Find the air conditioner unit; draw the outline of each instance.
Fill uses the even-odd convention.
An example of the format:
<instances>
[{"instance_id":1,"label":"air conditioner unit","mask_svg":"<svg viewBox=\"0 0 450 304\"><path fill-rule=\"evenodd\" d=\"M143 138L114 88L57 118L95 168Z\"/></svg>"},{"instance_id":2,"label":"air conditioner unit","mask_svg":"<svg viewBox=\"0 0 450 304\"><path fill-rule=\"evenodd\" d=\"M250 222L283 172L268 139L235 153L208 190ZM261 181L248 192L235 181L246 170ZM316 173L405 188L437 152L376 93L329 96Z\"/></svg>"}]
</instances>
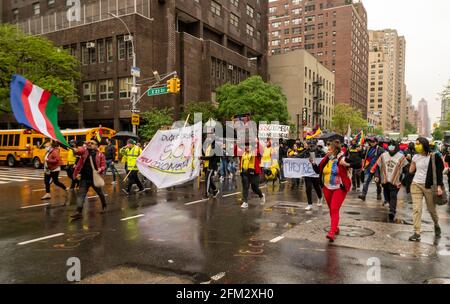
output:
<instances>
[{"instance_id":1,"label":"air conditioner unit","mask_svg":"<svg viewBox=\"0 0 450 304\"><path fill-rule=\"evenodd\" d=\"M131 41L129 42L133 41L133 36L131 35L125 35L124 37L124 41Z\"/></svg>"},{"instance_id":2,"label":"air conditioner unit","mask_svg":"<svg viewBox=\"0 0 450 304\"><path fill-rule=\"evenodd\" d=\"M233 69L234 71L234 69L233 65L228 65L228 69L232 71Z\"/></svg>"},{"instance_id":3,"label":"air conditioner unit","mask_svg":"<svg viewBox=\"0 0 450 304\"><path fill-rule=\"evenodd\" d=\"M88 49L93 48L95 48L95 43L93 42L88 42L86 45L86 46Z\"/></svg>"}]
</instances>

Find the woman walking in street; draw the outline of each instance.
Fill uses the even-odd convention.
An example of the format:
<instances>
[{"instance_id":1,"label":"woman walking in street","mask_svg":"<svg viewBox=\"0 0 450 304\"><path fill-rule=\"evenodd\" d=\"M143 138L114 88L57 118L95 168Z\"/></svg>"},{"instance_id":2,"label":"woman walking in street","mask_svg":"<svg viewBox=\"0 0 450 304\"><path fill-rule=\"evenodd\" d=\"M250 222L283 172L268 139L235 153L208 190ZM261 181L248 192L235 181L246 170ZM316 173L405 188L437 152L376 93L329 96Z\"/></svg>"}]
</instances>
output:
<instances>
[{"instance_id":1,"label":"woman walking in street","mask_svg":"<svg viewBox=\"0 0 450 304\"><path fill-rule=\"evenodd\" d=\"M67 192L66 186L59 181L59 175L61 168L62 163L59 151L58 144L55 142L52 143L48 142L45 145L46 152L44 164L44 181L46 190L46 194L40 199L45 200L51 199L50 188L51 180L57 186L61 188Z\"/></svg>"},{"instance_id":2,"label":"woman walking in street","mask_svg":"<svg viewBox=\"0 0 450 304\"><path fill-rule=\"evenodd\" d=\"M359 165L344 157L344 153L341 152L342 147L340 142L337 140L331 143L328 153L318 166L313 159L309 159L316 173L318 173L323 186L322 188L324 196L330 210L331 226L330 230L326 237L328 238L330 242L334 242L335 236L339 234L340 209L351 187L351 173L350 168Z\"/></svg>"},{"instance_id":3,"label":"woman walking in street","mask_svg":"<svg viewBox=\"0 0 450 304\"><path fill-rule=\"evenodd\" d=\"M441 229L438 222L438 217L432 191L433 181L433 174L436 174L437 184L437 192L438 196L442 196L444 191L443 176L444 165L442 159L435 154L430 152L430 146L428 140L425 138L418 138L415 147L417 154L413 157L410 168L410 174L414 174L414 176L411 187L411 192L413 204L413 219L414 233L409 239L409 241L419 242L421 238L422 206L423 198L425 198L428 211L429 212L434 223L435 236L440 237L441 233ZM433 167L435 167L435 172L433 172Z\"/></svg>"}]
</instances>

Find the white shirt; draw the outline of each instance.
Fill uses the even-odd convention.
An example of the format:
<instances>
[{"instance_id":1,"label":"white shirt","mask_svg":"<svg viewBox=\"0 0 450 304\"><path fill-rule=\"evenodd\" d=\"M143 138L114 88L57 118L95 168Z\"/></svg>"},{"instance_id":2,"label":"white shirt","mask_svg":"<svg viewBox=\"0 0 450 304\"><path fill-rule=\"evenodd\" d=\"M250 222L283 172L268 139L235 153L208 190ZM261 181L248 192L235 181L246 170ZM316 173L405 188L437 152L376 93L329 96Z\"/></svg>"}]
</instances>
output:
<instances>
[{"instance_id":1,"label":"white shirt","mask_svg":"<svg viewBox=\"0 0 450 304\"><path fill-rule=\"evenodd\" d=\"M414 177L413 182L417 184L425 184L426 182L426 178L428 170L430 160L430 156L429 155L425 156L418 154L414 155L414 156L412 160L416 165L416 172Z\"/></svg>"}]
</instances>

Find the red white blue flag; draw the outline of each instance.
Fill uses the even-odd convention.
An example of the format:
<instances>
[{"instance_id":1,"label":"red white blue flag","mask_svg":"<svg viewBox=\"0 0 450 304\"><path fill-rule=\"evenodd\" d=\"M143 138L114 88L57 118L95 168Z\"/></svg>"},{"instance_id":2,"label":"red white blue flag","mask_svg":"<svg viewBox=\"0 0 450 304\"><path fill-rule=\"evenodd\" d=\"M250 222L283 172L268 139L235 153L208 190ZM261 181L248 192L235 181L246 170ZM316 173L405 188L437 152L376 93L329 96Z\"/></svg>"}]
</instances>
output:
<instances>
[{"instance_id":1,"label":"red white blue flag","mask_svg":"<svg viewBox=\"0 0 450 304\"><path fill-rule=\"evenodd\" d=\"M58 123L58 107L61 103L61 99L39 87L33 84L28 80L19 75L14 75L10 87L10 101L12 110L18 123L26 126L66 146L69 146L61 132Z\"/></svg>"}]
</instances>

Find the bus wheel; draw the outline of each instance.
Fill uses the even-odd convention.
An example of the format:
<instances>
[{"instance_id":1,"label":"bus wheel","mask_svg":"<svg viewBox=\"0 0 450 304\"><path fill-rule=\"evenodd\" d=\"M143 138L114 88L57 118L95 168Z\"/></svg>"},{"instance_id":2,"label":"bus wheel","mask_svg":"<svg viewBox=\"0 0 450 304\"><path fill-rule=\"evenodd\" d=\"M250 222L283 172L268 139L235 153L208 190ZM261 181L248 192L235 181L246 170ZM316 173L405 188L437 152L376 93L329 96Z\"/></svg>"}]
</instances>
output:
<instances>
[{"instance_id":1,"label":"bus wheel","mask_svg":"<svg viewBox=\"0 0 450 304\"><path fill-rule=\"evenodd\" d=\"M33 165L35 169L40 169L42 164L41 163L39 158L37 157L36 156L33 160Z\"/></svg>"},{"instance_id":2,"label":"bus wheel","mask_svg":"<svg viewBox=\"0 0 450 304\"><path fill-rule=\"evenodd\" d=\"M16 163L16 161L14 157L15 156L9 155L7 158L7 163L9 167L14 167Z\"/></svg>"}]
</instances>

